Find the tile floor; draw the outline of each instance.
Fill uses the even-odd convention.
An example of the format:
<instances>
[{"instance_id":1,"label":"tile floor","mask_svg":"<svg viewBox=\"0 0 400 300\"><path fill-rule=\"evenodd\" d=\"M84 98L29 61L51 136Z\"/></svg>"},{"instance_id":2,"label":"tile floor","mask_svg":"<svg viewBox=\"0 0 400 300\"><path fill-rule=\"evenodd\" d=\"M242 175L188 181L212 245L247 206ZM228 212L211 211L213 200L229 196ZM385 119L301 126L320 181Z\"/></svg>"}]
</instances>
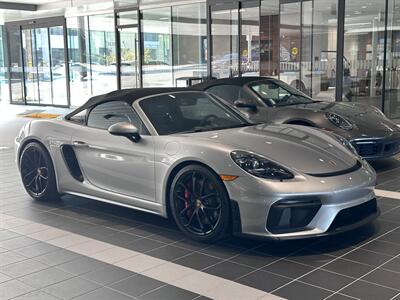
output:
<instances>
[{"instance_id":1,"label":"tile floor","mask_svg":"<svg viewBox=\"0 0 400 300\"><path fill-rule=\"evenodd\" d=\"M186 239L170 221L152 215L73 196L64 196L60 201L46 202L34 202L23 192L11 149L1 149L0 157L0 299L77 299L81 300L140 299L244 299L251 294L254 298L271 299L280 297L288 299L400 299L400 200L380 197L378 201L382 214L374 224L338 236L299 241L275 242L233 238L217 244L210 245L197 243ZM373 164L378 171L378 188L391 191L400 191L400 160L394 160L390 163Z\"/></svg>"}]
</instances>

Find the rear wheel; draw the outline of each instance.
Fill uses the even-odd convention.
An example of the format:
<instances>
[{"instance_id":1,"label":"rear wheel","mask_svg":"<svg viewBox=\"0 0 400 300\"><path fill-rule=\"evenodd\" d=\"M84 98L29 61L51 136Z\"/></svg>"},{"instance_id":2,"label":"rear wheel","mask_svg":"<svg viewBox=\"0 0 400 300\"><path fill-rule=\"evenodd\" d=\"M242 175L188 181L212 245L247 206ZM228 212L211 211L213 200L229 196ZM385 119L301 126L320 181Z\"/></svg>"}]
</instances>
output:
<instances>
[{"instance_id":1,"label":"rear wheel","mask_svg":"<svg viewBox=\"0 0 400 300\"><path fill-rule=\"evenodd\" d=\"M21 178L25 189L32 198L39 200L49 200L58 199L59 195L57 189L54 168L50 156L44 147L40 144L36 142L30 142L23 150L20 159L20 168Z\"/></svg>"},{"instance_id":2,"label":"rear wheel","mask_svg":"<svg viewBox=\"0 0 400 300\"><path fill-rule=\"evenodd\" d=\"M212 242L226 237L229 231L230 225L230 207L228 195L222 182L218 176L207 168L199 165L190 165L181 169L174 178L171 186L169 198L172 214L177 225L183 233L192 239L205 242Z\"/></svg>"}]
</instances>

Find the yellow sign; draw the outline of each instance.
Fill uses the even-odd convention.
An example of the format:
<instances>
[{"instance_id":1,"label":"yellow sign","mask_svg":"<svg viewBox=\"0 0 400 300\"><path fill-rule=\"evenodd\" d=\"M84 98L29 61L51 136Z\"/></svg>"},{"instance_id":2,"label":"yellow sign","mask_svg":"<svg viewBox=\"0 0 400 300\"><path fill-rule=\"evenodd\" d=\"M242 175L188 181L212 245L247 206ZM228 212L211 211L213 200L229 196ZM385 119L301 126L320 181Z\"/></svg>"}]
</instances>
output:
<instances>
[{"instance_id":1,"label":"yellow sign","mask_svg":"<svg viewBox=\"0 0 400 300\"><path fill-rule=\"evenodd\" d=\"M297 47L293 47L291 50L291 54L293 55L297 55L298 53L298 48Z\"/></svg>"}]
</instances>

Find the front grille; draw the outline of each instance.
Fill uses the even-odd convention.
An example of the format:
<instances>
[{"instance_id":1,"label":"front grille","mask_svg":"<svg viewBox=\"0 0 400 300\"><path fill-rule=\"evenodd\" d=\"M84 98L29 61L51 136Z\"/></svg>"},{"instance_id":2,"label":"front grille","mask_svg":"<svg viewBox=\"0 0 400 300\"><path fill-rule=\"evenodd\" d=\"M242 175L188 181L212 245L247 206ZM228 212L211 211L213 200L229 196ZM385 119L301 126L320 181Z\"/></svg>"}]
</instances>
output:
<instances>
[{"instance_id":1,"label":"front grille","mask_svg":"<svg viewBox=\"0 0 400 300\"><path fill-rule=\"evenodd\" d=\"M357 142L353 143L353 144L360 156L366 157L369 156L374 156L380 154L382 148L382 144L378 142L374 142L370 141L372 142Z\"/></svg>"},{"instance_id":2,"label":"front grille","mask_svg":"<svg viewBox=\"0 0 400 300\"><path fill-rule=\"evenodd\" d=\"M360 156L364 157L385 156L393 155L399 151L400 144L400 140L389 141L387 142L383 139L379 139L377 140L357 140L352 142L352 144L358 152Z\"/></svg>"},{"instance_id":3,"label":"front grille","mask_svg":"<svg viewBox=\"0 0 400 300\"><path fill-rule=\"evenodd\" d=\"M376 198L369 201L356 206L341 210L337 215L334 220L329 229L329 231L333 230L337 230L344 227L354 224L363 220L368 217L376 214L378 210Z\"/></svg>"}]
</instances>

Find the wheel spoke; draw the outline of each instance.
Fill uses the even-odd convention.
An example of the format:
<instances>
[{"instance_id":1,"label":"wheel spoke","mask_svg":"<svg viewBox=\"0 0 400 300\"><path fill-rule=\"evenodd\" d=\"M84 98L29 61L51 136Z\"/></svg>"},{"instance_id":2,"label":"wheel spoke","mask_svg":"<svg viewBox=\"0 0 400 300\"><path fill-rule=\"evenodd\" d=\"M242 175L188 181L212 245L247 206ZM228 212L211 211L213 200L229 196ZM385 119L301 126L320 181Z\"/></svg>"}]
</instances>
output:
<instances>
[{"instance_id":1,"label":"wheel spoke","mask_svg":"<svg viewBox=\"0 0 400 300\"><path fill-rule=\"evenodd\" d=\"M219 203L217 207L216 207L205 205L203 203L203 207L204 209L213 210L219 210L221 206Z\"/></svg>"},{"instance_id":2,"label":"wheel spoke","mask_svg":"<svg viewBox=\"0 0 400 300\"><path fill-rule=\"evenodd\" d=\"M191 208L190 206L186 206L183 210L180 211L180 215L182 215L186 212Z\"/></svg>"},{"instance_id":3,"label":"wheel spoke","mask_svg":"<svg viewBox=\"0 0 400 300\"><path fill-rule=\"evenodd\" d=\"M25 179L34 173L36 170L35 169L25 174L23 178Z\"/></svg>"},{"instance_id":4,"label":"wheel spoke","mask_svg":"<svg viewBox=\"0 0 400 300\"><path fill-rule=\"evenodd\" d=\"M186 190L187 189L185 185L183 183L179 182L177 182L177 186L178 185L185 189Z\"/></svg>"},{"instance_id":5,"label":"wheel spoke","mask_svg":"<svg viewBox=\"0 0 400 300\"><path fill-rule=\"evenodd\" d=\"M27 167L29 169L36 169L34 162L29 158L30 159L23 159L22 161L22 165L23 167ZM28 154L27 157L29 157Z\"/></svg>"},{"instance_id":6,"label":"wheel spoke","mask_svg":"<svg viewBox=\"0 0 400 300\"><path fill-rule=\"evenodd\" d=\"M200 189L200 193L199 196L201 197L203 195L204 189L206 178L203 174L203 179L201 183Z\"/></svg>"},{"instance_id":7,"label":"wheel spoke","mask_svg":"<svg viewBox=\"0 0 400 300\"><path fill-rule=\"evenodd\" d=\"M176 193L175 192L175 196L179 199L185 202L188 200L186 199L185 198L181 196Z\"/></svg>"},{"instance_id":8,"label":"wheel spoke","mask_svg":"<svg viewBox=\"0 0 400 300\"><path fill-rule=\"evenodd\" d=\"M38 192L42 192L43 190L42 182L40 176L38 176L38 184L39 188Z\"/></svg>"},{"instance_id":9,"label":"wheel spoke","mask_svg":"<svg viewBox=\"0 0 400 300\"><path fill-rule=\"evenodd\" d=\"M35 163L29 152L22 158L28 158L26 159L29 160L32 165L33 165L34 167ZM25 159L23 160L26 161Z\"/></svg>"},{"instance_id":10,"label":"wheel spoke","mask_svg":"<svg viewBox=\"0 0 400 300\"><path fill-rule=\"evenodd\" d=\"M41 167L41 159L42 157L40 153L38 153L38 168L40 169L44 167Z\"/></svg>"},{"instance_id":11,"label":"wheel spoke","mask_svg":"<svg viewBox=\"0 0 400 300\"><path fill-rule=\"evenodd\" d=\"M197 212L193 212L187 224L183 225L186 227L189 227L194 218L194 217L196 213Z\"/></svg>"},{"instance_id":12,"label":"wheel spoke","mask_svg":"<svg viewBox=\"0 0 400 300\"><path fill-rule=\"evenodd\" d=\"M204 200L206 199L214 196L218 196L218 194L216 193L210 193L204 196L199 197L201 198L199 199Z\"/></svg>"},{"instance_id":13,"label":"wheel spoke","mask_svg":"<svg viewBox=\"0 0 400 300\"><path fill-rule=\"evenodd\" d=\"M37 177L38 176L34 176L32 180L26 185L26 187L30 187L35 181L35 180Z\"/></svg>"},{"instance_id":14,"label":"wheel spoke","mask_svg":"<svg viewBox=\"0 0 400 300\"><path fill-rule=\"evenodd\" d=\"M34 149L33 148L32 153L33 159L35 167L38 167L37 154L36 150Z\"/></svg>"},{"instance_id":15,"label":"wheel spoke","mask_svg":"<svg viewBox=\"0 0 400 300\"><path fill-rule=\"evenodd\" d=\"M35 190L37 194L39 190L38 181L38 176L36 176L35 179Z\"/></svg>"},{"instance_id":16,"label":"wheel spoke","mask_svg":"<svg viewBox=\"0 0 400 300\"><path fill-rule=\"evenodd\" d=\"M196 195L195 190L196 179L195 174L197 173L193 172L192 175L192 191L193 195Z\"/></svg>"},{"instance_id":17,"label":"wheel spoke","mask_svg":"<svg viewBox=\"0 0 400 300\"><path fill-rule=\"evenodd\" d=\"M199 215L198 211L197 209L196 216L197 220L200 226L202 232L205 233L204 228L204 226Z\"/></svg>"},{"instance_id":18,"label":"wheel spoke","mask_svg":"<svg viewBox=\"0 0 400 300\"><path fill-rule=\"evenodd\" d=\"M213 221L212 223L208 215L204 210L203 207L201 210L206 220L212 228L213 230L214 228Z\"/></svg>"}]
</instances>

